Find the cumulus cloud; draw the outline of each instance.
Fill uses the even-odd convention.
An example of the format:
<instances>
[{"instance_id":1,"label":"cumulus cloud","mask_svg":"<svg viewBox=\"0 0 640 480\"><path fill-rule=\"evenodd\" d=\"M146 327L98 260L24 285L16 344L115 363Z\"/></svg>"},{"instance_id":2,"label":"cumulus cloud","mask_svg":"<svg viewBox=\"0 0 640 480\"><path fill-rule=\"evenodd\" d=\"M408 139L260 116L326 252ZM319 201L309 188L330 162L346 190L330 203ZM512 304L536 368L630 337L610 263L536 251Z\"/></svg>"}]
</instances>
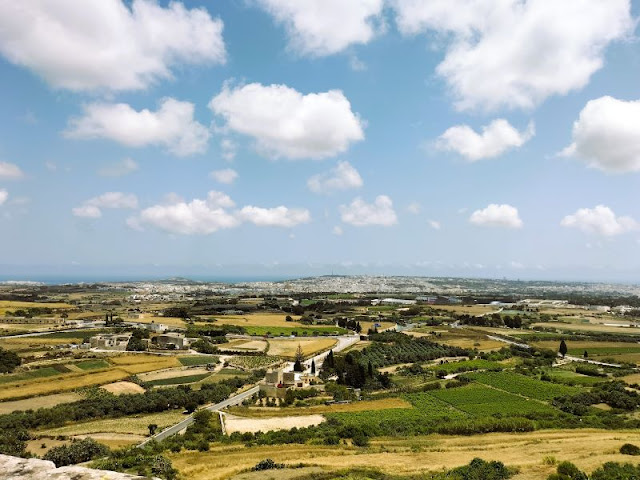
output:
<instances>
[{"instance_id":1,"label":"cumulus cloud","mask_svg":"<svg viewBox=\"0 0 640 480\"><path fill-rule=\"evenodd\" d=\"M0 189L0 206L4 204L8 199L9 197L9 193L4 189Z\"/></svg>"},{"instance_id":2,"label":"cumulus cloud","mask_svg":"<svg viewBox=\"0 0 640 480\"><path fill-rule=\"evenodd\" d=\"M561 222L561 226L577 228L587 233L593 233L605 236L614 236L636 230L640 227L640 224L632 218L627 216L617 217L610 208L603 205L599 205L592 209L586 208L578 209L574 214L565 216Z\"/></svg>"},{"instance_id":3,"label":"cumulus cloud","mask_svg":"<svg viewBox=\"0 0 640 480\"><path fill-rule=\"evenodd\" d=\"M442 150L456 152L472 162L479 160L498 156L510 149L520 147L535 135L535 128L532 121L524 132L520 132L504 119L497 119L482 128L482 133L477 133L470 127L466 125L460 125L449 128L437 139L436 146Z\"/></svg>"},{"instance_id":4,"label":"cumulus cloud","mask_svg":"<svg viewBox=\"0 0 640 480\"><path fill-rule=\"evenodd\" d=\"M21 169L16 165L11 163L5 162L0 162L0 178L9 179L13 179L22 178L24 175Z\"/></svg>"},{"instance_id":5,"label":"cumulus cloud","mask_svg":"<svg viewBox=\"0 0 640 480\"><path fill-rule=\"evenodd\" d=\"M216 191L209 191L205 200L197 199L187 202L177 196L173 195L163 204L159 204L142 210L139 215L129 218L126 223L132 228L139 230L146 225L168 232L186 235L204 235L213 233L219 230L235 228L244 222L249 222L261 227L271 226L282 227L292 227L299 224L309 222L311 218L309 211L305 209L298 209L281 206L273 208L265 208L253 206L247 206L235 211L229 210L235 207L235 202L226 194Z\"/></svg>"},{"instance_id":6,"label":"cumulus cloud","mask_svg":"<svg viewBox=\"0 0 640 480\"><path fill-rule=\"evenodd\" d=\"M129 5L121 0L84 0L80 2L52 2L45 0L31 0L27 2L0 1L0 54L13 63L30 69L55 87L78 91L107 90L115 91L143 89L159 80L172 78L172 67L183 64L206 65L225 63L226 55L222 34L223 21L212 18L205 8L186 9L181 2L170 2L166 9L153 0L135 0Z\"/></svg>"},{"instance_id":7,"label":"cumulus cloud","mask_svg":"<svg viewBox=\"0 0 640 480\"><path fill-rule=\"evenodd\" d=\"M130 158L125 158L122 160L117 162L99 169L98 174L102 176L109 177L120 177L125 176L138 170L139 168L138 164L134 160Z\"/></svg>"},{"instance_id":8,"label":"cumulus cloud","mask_svg":"<svg viewBox=\"0 0 640 480\"><path fill-rule=\"evenodd\" d=\"M475 225L497 227L514 228L514 229L523 227L523 223L519 216L518 210L514 207L506 204L490 204L485 209L477 210L471 214L469 221Z\"/></svg>"},{"instance_id":9,"label":"cumulus cloud","mask_svg":"<svg viewBox=\"0 0 640 480\"><path fill-rule=\"evenodd\" d=\"M605 48L610 43L633 33L634 25L629 0L590 1L584 0L564 0L556 2L545 0L505 0L498 2L470 0L393 0L397 24L401 32L407 35L429 32L440 34L447 44L445 59L437 66L437 73L446 80L456 100L457 109L531 108L553 95L563 95L587 85L592 74L602 67Z\"/></svg>"},{"instance_id":10,"label":"cumulus cloud","mask_svg":"<svg viewBox=\"0 0 640 480\"><path fill-rule=\"evenodd\" d=\"M337 236L341 236L343 233L343 229L339 226L334 226L332 230L332 233Z\"/></svg>"},{"instance_id":11,"label":"cumulus cloud","mask_svg":"<svg viewBox=\"0 0 640 480\"><path fill-rule=\"evenodd\" d=\"M274 85L266 86L256 83L246 85L231 89L227 84L223 89L209 104L213 112L225 120L225 128L253 138L256 142L257 150L270 157L295 159L308 158L317 159L334 156L347 150L351 143L364 139L363 124L356 114L352 112L350 102L339 89L320 93L303 94L285 85Z\"/></svg>"},{"instance_id":12,"label":"cumulus cloud","mask_svg":"<svg viewBox=\"0 0 640 480\"><path fill-rule=\"evenodd\" d=\"M107 192L99 196L94 197L84 202L81 206L73 208L72 212L74 216L89 218L98 218L102 216L102 209L134 209L138 207L138 198L133 194L128 194L121 192Z\"/></svg>"},{"instance_id":13,"label":"cumulus cloud","mask_svg":"<svg viewBox=\"0 0 640 480\"><path fill-rule=\"evenodd\" d=\"M100 218L102 215L101 209L93 205L81 205L83 206L76 207L72 209L72 214L77 217L90 218Z\"/></svg>"},{"instance_id":14,"label":"cumulus cloud","mask_svg":"<svg viewBox=\"0 0 640 480\"><path fill-rule=\"evenodd\" d=\"M178 101L172 98L164 98L157 111L153 112L147 109L136 111L130 105L122 103L117 104L95 103L84 106L84 116L70 119L67 130L63 133L69 138L86 139L105 138L130 147L142 147L152 145L162 146L175 155L182 156L205 152L210 135L209 130L194 119L194 105L189 102Z\"/></svg>"},{"instance_id":15,"label":"cumulus cloud","mask_svg":"<svg viewBox=\"0 0 640 480\"><path fill-rule=\"evenodd\" d=\"M220 170L212 171L209 176L216 181L223 184L231 184L235 181L238 176L238 174L235 170L231 169L222 169Z\"/></svg>"},{"instance_id":16,"label":"cumulus cloud","mask_svg":"<svg viewBox=\"0 0 640 480\"><path fill-rule=\"evenodd\" d=\"M378 195L373 204L366 203L362 198L358 197L352 201L349 205L341 205L339 209L342 221L345 223L360 227L365 226L377 225L384 226L391 226L397 223L397 216L393 208L392 200L387 195Z\"/></svg>"},{"instance_id":17,"label":"cumulus cloud","mask_svg":"<svg viewBox=\"0 0 640 480\"><path fill-rule=\"evenodd\" d=\"M302 223L308 223L311 219L310 212L305 209L291 209L284 206L280 206L273 208L264 208L252 206L244 206L238 213L238 217L244 221L250 222L258 226L292 227Z\"/></svg>"},{"instance_id":18,"label":"cumulus cloud","mask_svg":"<svg viewBox=\"0 0 640 480\"><path fill-rule=\"evenodd\" d=\"M355 44L365 44L372 40L376 34L382 27L381 15L383 7L383 0L351 0L347 2L340 0L258 0L258 4L267 11L279 22L285 25L289 38L289 44L292 49L304 55L317 56L324 56L338 53Z\"/></svg>"},{"instance_id":19,"label":"cumulus cloud","mask_svg":"<svg viewBox=\"0 0 640 480\"><path fill-rule=\"evenodd\" d=\"M320 194L325 194L333 192L359 188L363 185L363 181L358 171L348 162L344 161L338 163L336 167L325 173L315 175L310 178L307 183L308 187L312 192Z\"/></svg>"},{"instance_id":20,"label":"cumulus cloud","mask_svg":"<svg viewBox=\"0 0 640 480\"><path fill-rule=\"evenodd\" d=\"M594 100L589 101L580 113L578 120L573 124L573 143L562 151L563 156L575 156L586 162L588 166L609 172L620 173L640 171L640 101L625 101L616 99L609 96L605 96Z\"/></svg>"}]
</instances>

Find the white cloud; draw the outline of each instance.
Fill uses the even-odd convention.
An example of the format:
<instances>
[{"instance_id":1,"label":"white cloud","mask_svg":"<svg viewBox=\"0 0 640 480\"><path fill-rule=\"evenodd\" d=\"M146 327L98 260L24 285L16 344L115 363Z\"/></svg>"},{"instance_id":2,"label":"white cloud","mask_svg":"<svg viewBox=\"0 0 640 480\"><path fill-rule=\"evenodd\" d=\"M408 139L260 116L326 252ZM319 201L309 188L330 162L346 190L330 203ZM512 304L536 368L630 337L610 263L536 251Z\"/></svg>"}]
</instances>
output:
<instances>
[{"instance_id":1,"label":"white cloud","mask_svg":"<svg viewBox=\"0 0 640 480\"><path fill-rule=\"evenodd\" d=\"M99 196L92 198L85 202L85 204L100 208L123 209L135 209L138 205L137 197L133 194L128 194L120 192L108 192Z\"/></svg>"},{"instance_id":2,"label":"white cloud","mask_svg":"<svg viewBox=\"0 0 640 480\"><path fill-rule=\"evenodd\" d=\"M235 181L238 176L238 174L235 170L231 169L222 169L220 170L212 171L209 176L216 181L223 184L231 184Z\"/></svg>"},{"instance_id":3,"label":"white cloud","mask_svg":"<svg viewBox=\"0 0 640 480\"><path fill-rule=\"evenodd\" d=\"M412 203L408 205L407 209L409 212L410 213L416 215L420 213L421 209L421 205L417 202L412 202Z\"/></svg>"},{"instance_id":4,"label":"white cloud","mask_svg":"<svg viewBox=\"0 0 640 480\"><path fill-rule=\"evenodd\" d=\"M232 140L228 139L223 139L220 144L223 159L228 162L232 162L236 155L237 148L235 144Z\"/></svg>"},{"instance_id":5,"label":"white cloud","mask_svg":"<svg viewBox=\"0 0 640 480\"><path fill-rule=\"evenodd\" d=\"M9 197L9 193L4 189L0 189L0 206L4 204L7 200Z\"/></svg>"},{"instance_id":6,"label":"white cloud","mask_svg":"<svg viewBox=\"0 0 640 480\"><path fill-rule=\"evenodd\" d=\"M510 267L514 269L524 269L525 267L526 266L522 263L517 261L511 261L509 264Z\"/></svg>"},{"instance_id":7,"label":"white cloud","mask_svg":"<svg viewBox=\"0 0 640 480\"><path fill-rule=\"evenodd\" d=\"M382 29L381 16L383 5L383 0L312 0L258 0L259 4L273 16L277 21L284 24L288 33L290 47L301 54L313 56L324 56L338 53L355 44L367 44Z\"/></svg>"},{"instance_id":8,"label":"white cloud","mask_svg":"<svg viewBox=\"0 0 640 480\"><path fill-rule=\"evenodd\" d=\"M368 204L359 197L355 199L348 205L341 205L339 208L341 215L341 220L345 223L360 227L374 225L391 226L397 223L397 217L393 207L392 199L385 195L378 195L373 204Z\"/></svg>"},{"instance_id":9,"label":"white cloud","mask_svg":"<svg viewBox=\"0 0 640 480\"><path fill-rule=\"evenodd\" d=\"M267 226L290 227L310 221L310 214L308 210L302 209L294 209L283 206L272 208L264 208L252 206L246 206L236 211L228 211L235 206L235 202L226 194L216 191L209 191L205 200L195 199L188 203L174 194L167 198L167 202L150 207L141 211L139 215L128 219L127 223L132 229L141 230L145 224L167 232L188 235L204 235L213 233L219 230L234 228L246 221L262 227Z\"/></svg>"},{"instance_id":10,"label":"white cloud","mask_svg":"<svg viewBox=\"0 0 640 480\"><path fill-rule=\"evenodd\" d=\"M518 210L514 207L506 204L490 204L484 209L473 212L469 219L471 223L481 226L486 226L512 228L521 228L523 223L519 216Z\"/></svg>"},{"instance_id":11,"label":"white cloud","mask_svg":"<svg viewBox=\"0 0 640 480\"><path fill-rule=\"evenodd\" d=\"M341 236L343 233L343 229L339 226L334 226L332 230L332 233L337 236Z\"/></svg>"},{"instance_id":12,"label":"white cloud","mask_svg":"<svg viewBox=\"0 0 640 480\"><path fill-rule=\"evenodd\" d=\"M429 220L428 224L429 222L430 227L436 230L440 230L441 228L441 224L439 221L433 220Z\"/></svg>"},{"instance_id":13,"label":"white cloud","mask_svg":"<svg viewBox=\"0 0 640 480\"><path fill-rule=\"evenodd\" d=\"M205 152L210 135L209 130L194 119L194 105L189 102L178 101L172 98L165 98L160 103L158 110L154 112L147 109L136 111L130 105L122 103L117 104L95 103L84 106L84 116L70 119L67 130L63 133L69 138L88 139L102 138L111 140L130 147L141 147L159 144L175 155L182 156Z\"/></svg>"},{"instance_id":14,"label":"white cloud","mask_svg":"<svg viewBox=\"0 0 640 480\"><path fill-rule=\"evenodd\" d=\"M52 172L57 170L57 166L54 162L48 161L46 161L45 164L45 168L50 171Z\"/></svg>"},{"instance_id":15,"label":"white cloud","mask_svg":"<svg viewBox=\"0 0 640 480\"><path fill-rule=\"evenodd\" d=\"M20 168L16 165L11 163L5 162L0 162L0 178L11 179L23 178L24 174Z\"/></svg>"},{"instance_id":16,"label":"white cloud","mask_svg":"<svg viewBox=\"0 0 640 480\"><path fill-rule=\"evenodd\" d=\"M588 166L609 172L619 173L640 171L640 101L624 101L607 96L589 101L580 113L578 120L573 124L573 143L561 153L566 156L575 156L586 162Z\"/></svg>"},{"instance_id":17,"label":"white cloud","mask_svg":"<svg viewBox=\"0 0 640 480\"><path fill-rule=\"evenodd\" d=\"M338 163L336 167L325 173L315 175L310 178L307 183L308 187L312 192L320 194L327 194L336 191L340 191L359 188L363 186L363 181L358 171L348 162L344 161Z\"/></svg>"},{"instance_id":18,"label":"white cloud","mask_svg":"<svg viewBox=\"0 0 640 480\"><path fill-rule=\"evenodd\" d=\"M482 128L482 134L477 133L470 127L466 125L459 125L449 128L437 139L436 146L442 150L456 152L472 162L479 160L498 156L510 149L521 146L534 136L536 130L532 121L524 132L520 132L504 119L497 119Z\"/></svg>"},{"instance_id":19,"label":"white cloud","mask_svg":"<svg viewBox=\"0 0 640 480\"><path fill-rule=\"evenodd\" d=\"M565 227L572 227L577 228L587 233L593 233L605 236L615 236L638 229L640 224L632 218L627 216L617 217L611 209L603 205L599 205L592 209L586 208L581 208L571 215L566 216L561 220L561 225Z\"/></svg>"},{"instance_id":20,"label":"white cloud","mask_svg":"<svg viewBox=\"0 0 640 480\"><path fill-rule=\"evenodd\" d=\"M133 0L130 7L121 0L84 0L80 2L36 0L26 2L0 1L0 54L13 63L30 69L55 87L79 91L102 90L114 91L143 89L159 80L172 78L172 67L182 64L207 65L224 63L226 58L224 42L222 37L223 21L212 18L205 8L187 9L179 2L171 2L165 9L152 0Z\"/></svg>"},{"instance_id":21,"label":"white cloud","mask_svg":"<svg viewBox=\"0 0 640 480\"><path fill-rule=\"evenodd\" d=\"M275 85L265 86L255 83L235 88L227 86L208 104L212 111L226 121L226 128L251 137L255 139L257 148L263 154L276 158L283 157L291 159L310 158L317 159L334 156L347 150L351 143L364 139L363 122L352 112L350 103L341 91L335 90L319 93L312 93L305 95L285 85Z\"/></svg>"},{"instance_id":22,"label":"white cloud","mask_svg":"<svg viewBox=\"0 0 640 480\"><path fill-rule=\"evenodd\" d=\"M72 213L74 216L86 218L100 218L102 215L101 209L93 205L81 205L83 206L73 208Z\"/></svg>"},{"instance_id":23,"label":"white cloud","mask_svg":"<svg viewBox=\"0 0 640 480\"><path fill-rule=\"evenodd\" d=\"M130 158L124 158L124 159L113 164L104 167L98 170L98 174L102 176L109 177L118 177L125 176L138 170L139 168L138 164L134 160Z\"/></svg>"},{"instance_id":24,"label":"white cloud","mask_svg":"<svg viewBox=\"0 0 640 480\"><path fill-rule=\"evenodd\" d=\"M138 207L138 202L137 197L133 194L128 194L120 192L108 192L90 199L84 202L81 206L73 208L72 212L74 216L90 218L100 218L102 214L101 208L116 209L134 209Z\"/></svg>"},{"instance_id":25,"label":"white cloud","mask_svg":"<svg viewBox=\"0 0 640 480\"><path fill-rule=\"evenodd\" d=\"M456 100L457 108L462 109L510 107L515 108L531 108L553 95L563 95L587 85L592 74L602 67L605 47L611 42L632 34L634 27L629 0L590 1L586 0L564 0L560 1L538 0L503 0L496 2L473 0L393 0L398 27L406 36L435 30L448 43L445 58L437 67L437 73L447 81Z\"/></svg>"},{"instance_id":26,"label":"white cloud","mask_svg":"<svg viewBox=\"0 0 640 480\"><path fill-rule=\"evenodd\" d=\"M308 223L311 219L309 211L305 209L291 209L284 206L280 206L273 208L264 208L252 206L244 206L238 213L238 217L243 220L253 223L258 226L292 227L302 223Z\"/></svg>"}]
</instances>

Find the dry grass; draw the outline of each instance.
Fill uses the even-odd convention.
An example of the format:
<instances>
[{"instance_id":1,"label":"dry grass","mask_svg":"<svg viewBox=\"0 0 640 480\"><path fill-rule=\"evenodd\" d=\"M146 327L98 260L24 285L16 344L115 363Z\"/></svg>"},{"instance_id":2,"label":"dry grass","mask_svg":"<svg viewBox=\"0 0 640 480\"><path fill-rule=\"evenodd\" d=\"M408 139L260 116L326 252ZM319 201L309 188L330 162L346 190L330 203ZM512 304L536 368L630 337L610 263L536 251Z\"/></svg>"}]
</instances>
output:
<instances>
[{"instance_id":1,"label":"dry grass","mask_svg":"<svg viewBox=\"0 0 640 480\"><path fill-rule=\"evenodd\" d=\"M540 322L532 324L532 326L542 327L551 329L575 331L602 332L611 333L633 335L640 335L640 330L636 328L609 326L601 324L585 323L570 323L548 322Z\"/></svg>"},{"instance_id":2,"label":"dry grass","mask_svg":"<svg viewBox=\"0 0 640 480\"><path fill-rule=\"evenodd\" d=\"M140 318L133 320L142 323L151 323L162 324L170 326L181 327L187 326L183 319L175 317L170 317L154 316L153 314L143 313Z\"/></svg>"},{"instance_id":3,"label":"dry grass","mask_svg":"<svg viewBox=\"0 0 640 480\"><path fill-rule=\"evenodd\" d=\"M411 404L404 399L391 397L375 400L355 402L347 404L321 405L307 407L285 408L263 407L231 407L228 412L244 417L261 418L287 416L296 416L300 415L304 416L320 414L340 413L347 412L373 411L389 409L406 408L413 408Z\"/></svg>"},{"instance_id":4,"label":"dry grass","mask_svg":"<svg viewBox=\"0 0 640 480\"><path fill-rule=\"evenodd\" d=\"M139 375L139 378L143 381L147 382L150 381L166 379L171 378L186 377L196 375L211 373L212 372L203 367L193 368L187 368L181 367L181 368L165 370L161 371L156 371L144 374Z\"/></svg>"},{"instance_id":5,"label":"dry grass","mask_svg":"<svg viewBox=\"0 0 640 480\"><path fill-rule=\"evenodd\" d=\"M149 434L148 424L158 424L158 431L178 423L186 418L181 411L175 410L165 412L145 415L132 416L123 418L104 419L73 424L55 428L39 430L35 432L36 435L54 437L60 435L70 436L81 435L87 435L100 433L147 435Z\"/></svg>"},{"instance_id":6,"label":"dry grass","mask_svg":"<svg viewBox=\"0 0 640 480\"><path fill-rule=\"evenodd\" d=\"M44 303L34 302L10 301L2 300L0 303L0 315L4 315L8 311L15 311L16 309L39 308L66 309L71 309L76 307L69 304L60 302Z\"/></svg>"},{"instance_id":7,"label":"dry grass","mask_svg":"<svg viewBox=\"0 0 640 480\"><path fill-rule=\"evenodd\" d=\"M426 471L442 470L465 464L477 456L486 460L499 460L510 466L520 467L521 473L513 480L543 480L554 471L555 466L543 465L542 458L549 456L573 462L580 468L590 472L606 461L629 462L629 457L617 453L620 446L625 443L640 443L640 433L628 431L575 430L563 431L555 430L516 434L493 434L458 437L433 436L404 439L387 438L375 441L369 449L362 449L345 446L288 445L284 448L277 446L246 447L237 445L229 446L215 446L208 452L186 452L169 455L174 465L184 477L193 480L219 480L228 478L242 470L252 467L264 458L272 458L275 462L293 464L301 462L333 469L352 467L369 467L378 468L390 474L413 474Z\"/></svg>"},{"instance_id":8,"label":"dry grass","mask_svg":"<svg viewBox=\"0 0 640 480\"><path fill-rule=\"evenodd\" d=\"M486 351L499 350L506 345L502 342L489 339L485 333L467 329L458 329L442 327L423 327L414 331L408 331L407 334L417 336L425 336L436 342L466 349L472 349L476 348L481 351ZM432 331L437 333L437 335L430 335Z\"/></svg>"},{"instance_id":9,"label":"dry grass","mask_svg":"<svg viewBox=\"0 0 640 480\"><path fill-rule=\"evenodd\" d=\"M46 347L74 343L81 343L82 339L82 335L75 338L48 338L45 336L40 337L21 337L17 338L7 337L0 339L0 347L10 350L16 351L31 350Z\"/></svg>"},{"instance_id":10,"label":"dry grass","mask_svg":"<svg viewBox=\"0 0 640 480\"><path fill-rule=\"evenodd\" d=\"M461 314L478 315L495 312L499 309L495 306L485 305L435 305L433 308L459 313Z\"/></svg>"},{"instance_id":11,"label":"dry grass","mask_svg":"<svg viewBox=\"0 0 640 480\"><path fill-rule=\"evenodd\" d=\"M0 415L10 413L16 410L23 410L43 408L50 408L60 404L74 402L82 399L83 397L76 393L61 393L63 394L58 394L35 397L23 400L4 402L0 402Z\"/></svg>"},{"instance_id":12,"label":"dry grass","mask_svg":"<svg viewBox=\"0 0 640 480\"><path fill-rule=\"evenodd\" d=\"M256 314L238 315L232 315L216 316L217 324L225 325L248 326L262 326L295 327L302 327L306 326L297 321L301 317L297 316L291 316L294 321L290 322L285 321L286 315L284 314L262 313L254 313Z\"/></svg>"},{"instance_id":13,"label":"dry grass","mask_svg":"<svg viewBox=\"0 0 640 480\"><path fill-rule=\"evenodd\" d=\"M224 344L219 345L219 348L223 350L236 350L259 351L265 351L268 345L266 341L262 340L252 340L236 339Z\"/></svg>"},{"instance_id":14,"label":"dry grass","mask_svg":"<svg viewBox=\"0 0 640 480\"><path fill-rule=\"evenodd\" d=\"M337 344L336 340L329 338L317 338L311 339L297 338L295 339L270 339L268 353L269 355L278 356L291 359L295 357L298 346L300 346L305 357L308 357L332 348Z\"/></svg>"},{"instance_id":15,"label":"dry grass","mask_svg":"<svg viewBox=\"0 0 640 480\"><path fill-rule=\"evenodd\" d=\"M101 388L115 395L144 393L144 388L137 384L132 382L121 381L101 386Z\"/></svg>"}]
</instances>

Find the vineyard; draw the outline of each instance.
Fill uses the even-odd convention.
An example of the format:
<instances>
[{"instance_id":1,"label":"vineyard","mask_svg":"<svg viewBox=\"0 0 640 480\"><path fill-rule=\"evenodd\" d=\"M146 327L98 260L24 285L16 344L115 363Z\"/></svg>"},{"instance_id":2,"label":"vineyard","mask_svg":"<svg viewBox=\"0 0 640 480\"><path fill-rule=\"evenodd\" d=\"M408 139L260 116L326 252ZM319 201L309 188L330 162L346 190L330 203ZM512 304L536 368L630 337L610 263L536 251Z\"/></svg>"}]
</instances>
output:
<instances>
[{"instance_id":1,"label":"vineyard","mask_svg":"<svg viewBox=\"0 0 640 480\"><path fill-rule=\"evenodd\" d=\"M389 339L392 341L375 341L369 346L361 351L365 363L369 361L377 368L395 364L428 361L437 359L443 357L464 356L469 354L466 350L460 348L443 345L432 342L423 338L414 338L401 334L380 334L373 336L375 340L381 339L385 340Z\"/></svg>"},{"instance_id":2,"label":"vineyard","mask_svg":"<svg viewBox=\"0 0 640 480\"><path fill-rule=\"evenodd\" d=\"M269 367L280 363L282 361L277 357L263 355L259 356L233 356L225 362L230 366L246 370L250 370Z\"/></svg>"},{"instance_id":3,"label":"vineyard","mask_svg":"<svg viewBox=\"0 0 640 480\"><path fill-rule=\"evenodd\" d=\"M508 416L525 416L531 414L554 414L558 412L544 403L528 399L479 384L474 383L463 387L438 390L429 392L429 394L442 401L473 416L480 417L499 415L503 417Z\"/></svg>"},{"instance_id":4,"label":"vineyard","mask_svg":"<svg viewBox=\"0 0 640 480\"><path fill-rule=\"evenodd\" d=\"M575 395L581 391L579 388L542 381L535 378L529 377L511 372L482 372L467 375L477 382L508 392L525 396L534 399L544 401L550 401L555 397L567 395Z\"/></svg>"}]
</instances>

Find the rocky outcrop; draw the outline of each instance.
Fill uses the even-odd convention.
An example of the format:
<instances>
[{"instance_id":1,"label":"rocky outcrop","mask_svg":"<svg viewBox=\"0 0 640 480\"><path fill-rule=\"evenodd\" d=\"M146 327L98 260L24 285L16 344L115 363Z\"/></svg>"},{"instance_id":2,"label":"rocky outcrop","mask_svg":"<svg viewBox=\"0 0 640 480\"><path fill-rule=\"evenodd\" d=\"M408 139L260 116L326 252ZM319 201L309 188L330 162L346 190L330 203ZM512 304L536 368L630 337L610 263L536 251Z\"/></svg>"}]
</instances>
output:
<instances>
[{"instance_id":1,"label":"rocky outcrop","mask_svg":"<svg viewBox=\"0 0 640 480\"><path fill-rule=\"evenodd\" d=\"M102 470L98 470L76 466L69 466L57 468L53 462L37 459L28 459L4 455L0 455L0 478L8 480L123 480L144 479L147 477L134 476L126 474Z\"/></svg>"}]
</instances>

